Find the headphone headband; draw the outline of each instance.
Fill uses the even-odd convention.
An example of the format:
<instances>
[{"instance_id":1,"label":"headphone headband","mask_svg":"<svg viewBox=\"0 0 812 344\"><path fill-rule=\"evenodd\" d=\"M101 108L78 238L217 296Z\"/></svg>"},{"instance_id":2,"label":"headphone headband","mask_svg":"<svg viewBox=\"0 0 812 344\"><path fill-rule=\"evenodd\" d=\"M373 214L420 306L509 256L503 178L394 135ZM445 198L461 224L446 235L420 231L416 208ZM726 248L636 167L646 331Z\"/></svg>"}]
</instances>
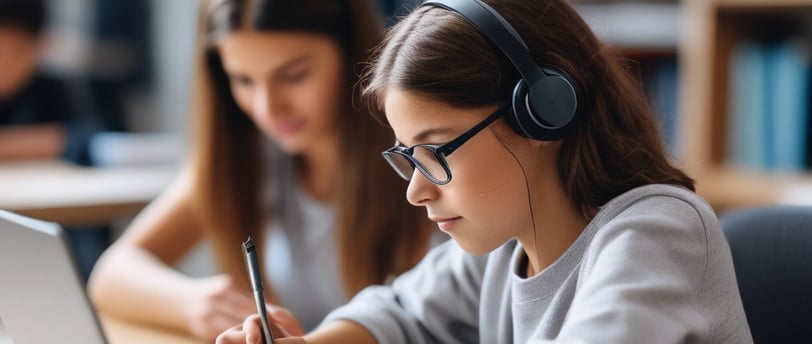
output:
<instances>
[{"instance_id":1,"label":"headphone headband","mask_svg":"<svg viewBox=\"0 0 812 344\"><path fill-rule=\"evenodd\" d=\"M510 24L497 12L479 0L427 0L423 4L442 8L459 14L490 40L494 45L498 47L519 72L523 79L529 82L533 80L544 78L545 75L531 56L525 42Z\"/></svg>"},{"instance_id":2,"label":"headphone headband","mask_svg":"<svg viewBox=\"0 0 812 344\"><path fill-rule=\"evenodd\" d=\"M510 101L513 111L506 118L511 127L519 134L532 139L549 141L558 140L566 136L577 124L577 118L583 110L579 103L579 98L577 88L564 71L552 66L540 66L533 58L525 42L515 29L497 11L481 0L427 0L420 6L433 6L457 13L467 21L496 46L513 65L522 77L515 85Z\"/></svg>"}]
</instances>

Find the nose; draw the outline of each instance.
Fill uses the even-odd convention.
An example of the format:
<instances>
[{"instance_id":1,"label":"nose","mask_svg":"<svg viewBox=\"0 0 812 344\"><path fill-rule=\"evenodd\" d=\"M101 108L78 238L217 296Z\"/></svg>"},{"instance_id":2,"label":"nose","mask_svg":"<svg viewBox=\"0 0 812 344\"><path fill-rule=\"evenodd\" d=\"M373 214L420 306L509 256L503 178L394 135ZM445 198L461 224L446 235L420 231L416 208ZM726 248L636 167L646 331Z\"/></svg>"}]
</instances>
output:
<instances>
[{"instance_id":1,"label":"nose","mask_svg":"<svg viewBox=\"0 0 812 344\"><path fill-rule=\"evenodd\" d=\"M415 206L424 206L436 199L439 195L439 191L438 186L427 179L421 172L416 169L414 169L413 173L408 185L406 196L409 203Z\"/></svg>"},{"instance_id":2,"label":"nose","mask_svg":"<svg viewBox=\"0 0 812 344\"><path fill-rule=\"evenodd\" d=\"M279 95L268 85L262 85L254 90L252 97L252 107L254 115L260 118L270 118L275 114L279 112L281 104Z\"/></svg>"}]
</instances>

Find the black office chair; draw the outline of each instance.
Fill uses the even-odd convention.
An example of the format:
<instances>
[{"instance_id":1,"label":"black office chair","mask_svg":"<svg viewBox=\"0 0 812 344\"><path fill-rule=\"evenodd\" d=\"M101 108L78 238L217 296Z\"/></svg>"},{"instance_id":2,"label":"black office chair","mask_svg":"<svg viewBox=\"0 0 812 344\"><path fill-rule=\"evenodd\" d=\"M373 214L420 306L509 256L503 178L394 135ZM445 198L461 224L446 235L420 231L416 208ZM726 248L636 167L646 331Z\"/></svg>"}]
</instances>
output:
<instances>
[{"instance_id":1,"label":"black office chair","mask_svg":"<svg viewBox=\"0 0 812 344\"><path fill-rule=\"evenodd\" d=\"M755 343L812 343L812 207L790 206L773 206L740 210L721 216L721 223L731 249L737 279L746 315Z\"/></svg>"}]
</instances>

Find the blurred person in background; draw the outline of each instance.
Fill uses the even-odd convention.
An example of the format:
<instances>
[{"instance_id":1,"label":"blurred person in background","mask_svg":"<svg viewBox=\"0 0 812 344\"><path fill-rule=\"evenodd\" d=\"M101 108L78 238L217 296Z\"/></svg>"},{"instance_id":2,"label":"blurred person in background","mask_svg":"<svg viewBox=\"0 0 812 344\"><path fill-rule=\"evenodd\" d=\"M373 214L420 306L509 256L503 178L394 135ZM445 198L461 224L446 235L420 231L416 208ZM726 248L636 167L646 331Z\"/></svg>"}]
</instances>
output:
<instances>
[{"instance_id":1,"label":"blurred person in background","mask_svg":"<svg viewBox=\"0 0 812 344\"><path fill-rule=\"evenodd\" d=\"M68 82L54 75L49 75L41 70L38 63L42 41L41 35L46 16L45 5L42 0L0 0L0 85L0 161L65 158L70 161L84 165L89 164L86 148L88 140L97 129L97 125L89 113L82 111Z\"/></svg>"},{"instance_id":2,"label":"blurred person in background","mask_svg":"<svg viewBox=\"0 0 812 344\"><path fill-rule=\"evenodd\" d=\"M192 158L173 185L137 217L125 234L103 256L90 279L89 292L100 311L133 321L175 328L209 340L256 311L240 245L250 235L258 239L268 302L286 307L301 321L305 330L314 328L328 312L368 285L379 284L414 265L431 246L433 225L415 208L398 195L406 183L391 172L379 152L393 143L395 138L367 112L354 91L359 64L382 37L382 23L373 6L365 0L328 1L244 0L216 0L203 3L198 37L196 95L193 115L197 123ZM205 239L212 245L221 274L204 278L189 278L171 267Z\"/></svg>"},{"instance_id":3,"label":"blurred person in background","mask_svg":"<svg viewBox=\"0 0 812 344\"><path fill-rule=\"evenodd\" d=\"M85 166L92 164L87 148L93 135L105 128L97 112L89 110L84 100L83 84L77 80L45 71L39 62L40 54L44 44L43 31L47 12L44 0L0 0L0 163L13 161L58 159ZM87 279L97 258L109 244L109 228L105 226L68 227L67 234L73 246L73 252L83 279Z\"/></svg>"}]
</instances>

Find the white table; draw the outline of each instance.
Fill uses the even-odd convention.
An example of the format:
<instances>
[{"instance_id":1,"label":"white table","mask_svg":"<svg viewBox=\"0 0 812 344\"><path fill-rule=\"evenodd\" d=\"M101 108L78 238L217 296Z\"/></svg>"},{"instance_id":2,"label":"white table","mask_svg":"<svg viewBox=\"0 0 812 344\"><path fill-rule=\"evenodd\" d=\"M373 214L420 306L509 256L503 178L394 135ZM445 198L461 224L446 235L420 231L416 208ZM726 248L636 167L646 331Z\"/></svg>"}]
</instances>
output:
<instances>
[{"instance_id":1,"label":"white table","mask_svg":"<svg viewBox=\"0 0 812 344\"><path fill-rule=\"evenodd\" d=\"M134 215L159 194L171 181L177 173L178 168L174 166L155 166L92 168L79 167L58 161L31 161L26 162L0 163L0 208L38 219L56 222L62 225L76 225L105 223L120 217Z\"/></svg>"}]
</instances>

